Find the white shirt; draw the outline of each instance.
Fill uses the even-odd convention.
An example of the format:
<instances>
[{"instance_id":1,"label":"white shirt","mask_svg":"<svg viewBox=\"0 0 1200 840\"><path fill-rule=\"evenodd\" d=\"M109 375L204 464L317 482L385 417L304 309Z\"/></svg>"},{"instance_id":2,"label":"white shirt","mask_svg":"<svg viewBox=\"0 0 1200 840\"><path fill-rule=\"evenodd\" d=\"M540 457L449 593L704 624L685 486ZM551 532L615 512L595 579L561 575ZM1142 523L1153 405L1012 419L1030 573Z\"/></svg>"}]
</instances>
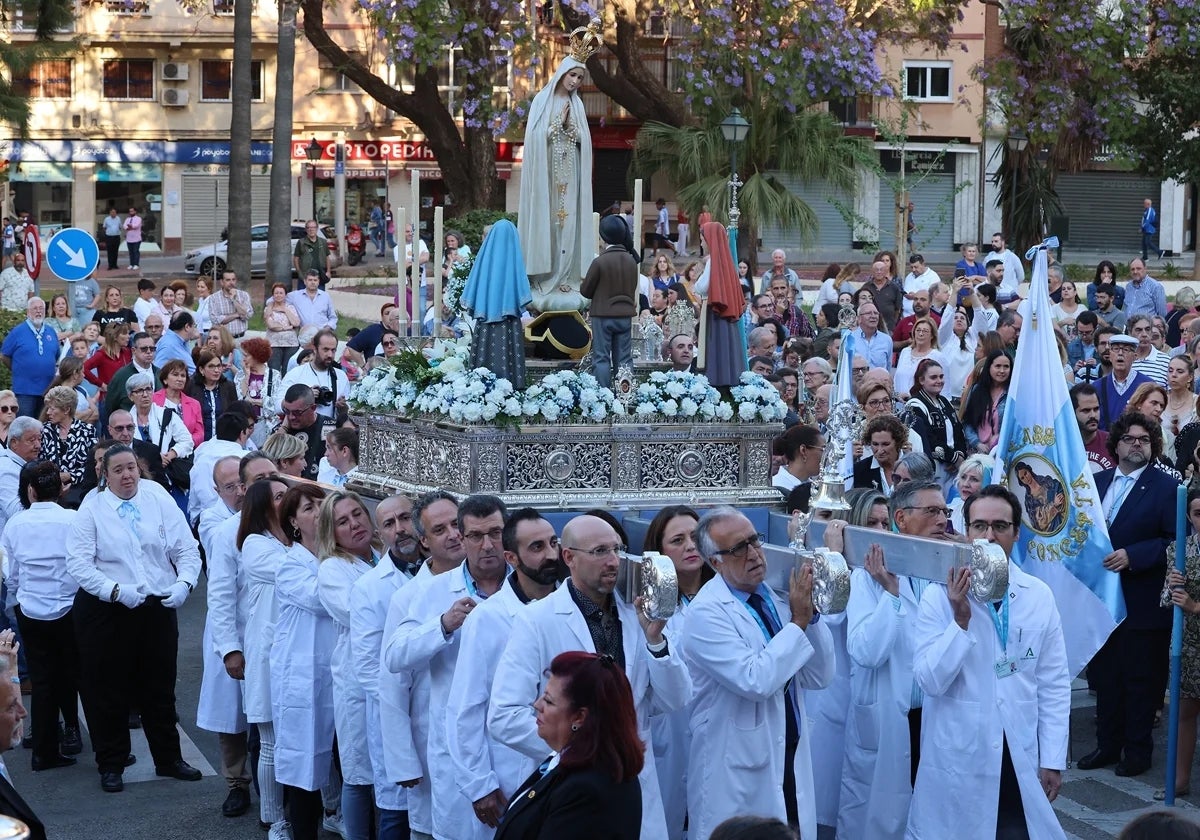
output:
<instances>
[{"instance_id":1,"label":"white shirt","mask_svg":"<svg viewBox=\"0 0 1200 840\"><path fill-rule=\"evenodd\" d=\"M903 283L905 295L913 294L919 291L928 291L933 283L940 282L940 276L928 266L922 274L916 275L911 272L906 276ZM907 316L913 314L913 302L906 296L903 301L903 314Z\"/></svg>"},{"instance_id":2,"label":"white shirt","mask_svg":"<svg viewBox=\"0 0 1200 840\"><path fill-rule=\"evenodd\" d=\"M194 586L201 570L198 546L179 507L166 490L151 480L140 480L135 495L129 500L136 512L122 511L123 501L109 489L83 501L66 541L67 569L84 590L105 602L110 598L114 585L136 588L145 595L165 596L176 581Z\"/></svg>"},{"instance_id":3,"label":"white shirt","mask_svg":"<svg viewBox=\"0 0 1200 840\"><path fill-rule=\"evenodd\" d=\"M153 299L149 300L145 300L139 296L133 304L132 308L138 319L139 329L143 329L147 317L156 311L158 301ZM169 327L169 321L164 319L164 327Z\"/></svg>"},{"instance_id":4,"label":"white shirt","mask_svg":"<svg viewBox=\"0 0 1200 840\"><path fill-rule=\"evenodd\" d=\"M173 449L179 457L186 457L192 454L194 447L194 442L190 433L184 424L178 411L172 412L170 420L163 429L164 408L152 403L149 409L147 426L149 437L143 436L140 421L136 407L130 410L135 422L134 439L142 440L159 446L160 453L164 454Z\"/></svg>"},{"instance_id":5,"label":"white shirt","mask_svg":"<svg viewBox=\"0 0 1200 840\"><path fill-rule=\"evenodd\" d=\"M10 449L5 448L0 453L0 534L5 529L7 521L23 509L18 497L19 487L19 473L26 462Z\"/></svg>"},{"instance_id":6,"label":"white shirt","mask_svg":"<svg viewBox=\"0 0 1200 840\"><path fill-rule=\"evenodd\" d=\"M1026 279L1023 265L1019 256L1010 249L1006 247L1003 252L990 252L1004 261L1004 274L998 290L998 299L1002 301L1016 295L1018 286Z\"/></svg>"},{"instance_id":7,"label":"white shirt","mask_svg":"<svg viewBox=\"0 0 1200 840\"><path fill-rule=\"evenodd\" d=\"M1107 521L1111 523L1119 513L1120 508L1132 489L1140 479L1147 466L1143 466L1126 475L1118 468L1114 471L1114 475L1109 487L1102 501L1102 507Z\"/></svg>"},{"instance_id":8,"label":"white shirt","mask_svg":"<svg viewBox=\"0 0 1200 840\"><path fill-rule=\"evenodd\" d=\"M424 239L418 239L419 247L417 261L422 256L429 257L429 251ZM410 242L405 242L405 258L406 262L414 262L413 255L413 244ZM423 287L426 283L426 268L428 262L419 264L420 278L420 283ZM399 262L399 244L393 249L393 259Z\"/></svg>"},{"instance_id":9,"label":"white shirt","mask_svg":"<svg viewBox=\"0 0 1200 840\"><path fill-rule=\"evenodd\" d=\"M77 513L52 502L37 502L14 516L0 541L4 559L4 574L10 597L14 597L27 617L43 621L58 620L70 611L78 585L67 572L64 548L59 541L72 525Z\"/></svg>"},{"instance_id":10,"label":"white shirt","mask_svg":"<svg viewBox=\"0 0 1200 840\"><path fill-rule=\"evenodd\" d=\"M217 461L223 457L232 456L240 458L246 454L246 450L235 441L228 441L214 438L204 442L195 449L192 468L190 472L191 483L188 506L188 519L193 522L198 520L202 511L220 500L215 488L213 470Z\"/></svg>"},{"instance_id":11,"label":"white shirt","mask_svg":"<svg viewBox=\"0 0 1200 840\"><path fill-rule=\"evenodd\" d=\"M317 414L329 418L334 418L336 400L349 397L349 382L346 374L342 369L332 368L319 373L310 362L298 365L287 373L279 387L280 401L293 384L306 384L315 389L319 387L330 388L330 370L334 373L337 386L335 400L326 405L317 405Z\"/></svg>"},{"instance_id":12,"label":"white shirt","mask_svg":"<svg viewBox=\"0 0 1200 840\"><path fill-rule=\"evenodd\" d=\"M1135 359L1132 364L1133 371L1141 373L1161 386L1166 387L1167 381L1167 373L1170 361L1170 356L1152 346L1148 355L1144 358Z\"/></svg>"}]
</instances>

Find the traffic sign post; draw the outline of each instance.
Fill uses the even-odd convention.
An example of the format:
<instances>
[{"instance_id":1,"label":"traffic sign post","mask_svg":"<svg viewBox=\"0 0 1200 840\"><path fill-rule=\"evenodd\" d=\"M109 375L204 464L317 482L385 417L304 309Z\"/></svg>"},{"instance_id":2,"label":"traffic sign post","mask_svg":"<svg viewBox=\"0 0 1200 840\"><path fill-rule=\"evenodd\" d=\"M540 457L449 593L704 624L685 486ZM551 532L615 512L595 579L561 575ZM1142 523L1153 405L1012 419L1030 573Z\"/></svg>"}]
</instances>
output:
<instances>
[{"instance_id":1,"label":"traffic sign post","mask_svg":"<svg viewBox=\"0 0 1200 840\"><path fill-rule=\"evenodd\" d=\"M46 248L46 262L51 271L58 277L67 282L76 282L84 280L91 276L97 269L100 257L99 247L95 238L85 230L77 228L63 228L52 236Z\"/></svg>"},{"instance_id":2,"label":"traffic sign post","mask_svg":"<svg viewBox=\"0 0 1200 840\"><path fill-rule=\"evenodd\" d=\"M41 270L42 258L38 230L34 224L28 224L25 230L22 246L26 262L26 270L32 279L37 280Z\"/></svg>"}]
</instances>

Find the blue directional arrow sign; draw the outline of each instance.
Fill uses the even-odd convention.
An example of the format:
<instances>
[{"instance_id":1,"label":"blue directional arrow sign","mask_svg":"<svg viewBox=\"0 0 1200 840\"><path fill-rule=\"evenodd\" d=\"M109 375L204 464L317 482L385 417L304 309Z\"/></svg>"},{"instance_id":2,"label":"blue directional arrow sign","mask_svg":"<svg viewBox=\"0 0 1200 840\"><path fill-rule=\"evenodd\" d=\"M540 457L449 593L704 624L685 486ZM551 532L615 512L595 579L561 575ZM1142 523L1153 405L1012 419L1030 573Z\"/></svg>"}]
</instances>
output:
<instances>
[{"instance_id":1,"label":"blue directional arrow sign","mask_svg":"<svg viewBox=\"0 0 1200 840\"><path fill-rule=\"evenodd\" d=\"M53 273L64 281L73 282L84 280L95 272L99 263L100 256L98 244L93 236L85 230L77 228L64 228L53 235L46 248L46 263Z\"/></svg>"}]
</instances>

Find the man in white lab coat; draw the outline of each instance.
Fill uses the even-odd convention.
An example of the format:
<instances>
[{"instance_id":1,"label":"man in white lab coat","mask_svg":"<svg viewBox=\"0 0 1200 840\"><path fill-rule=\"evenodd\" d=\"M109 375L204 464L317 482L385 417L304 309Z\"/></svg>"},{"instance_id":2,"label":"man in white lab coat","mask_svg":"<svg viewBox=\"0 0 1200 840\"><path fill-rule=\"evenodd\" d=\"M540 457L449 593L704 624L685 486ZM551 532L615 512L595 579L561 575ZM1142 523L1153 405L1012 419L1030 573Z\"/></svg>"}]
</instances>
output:
<instances>
[{"instance_id":1,"label":"man in white lab coat","mask_svg":"<svg viewBox=\"0 0 1200 840\"><path fill-rule=\"evenodd\" d=\"M445 708L458 657L461 625L478 604L499 593L508 572L501 541L507 511L498 496L475 494L464 499L458 507L458 523L467 557L458 567L430 581L386 644L388 668L429 673L430 687L429 705L430 723L425 758L431 788L433 836L437 840L462 840L477 823L469 809L464 813L446 740Z\"/></svg>"},{"instance_id":2,"label":"man in white lab coat","mask_svg":"<svg viewBox=\"0 0 1200 840\"><path fill-rule=\"evenodd\" d=\"M811 567L794 574L786 602L765 585L766 560L752 522L734 508L720 507L705 513L696 529L699 552L718 571L690 604L684 626L685 656L695 683L696 696L692 716L692 739L687 778L689 835L706 839L717 825L729 817L745 814L774 817L799 826L803 840L816 837L816 815L808 729L802 689L826 687L833 680L835 665L832 637L813 608Z\"/></svg>"},{"instance_id":3,"label":"man in white lab coat","mask_svg":"<svg viewBox=\"0 0 1200 840\"><path fill-rule=\"evenodd\" d=\"M907 837L913 840L941 840L948 837L1042 838L1066 838L1051 805L1058 793L1065 764L1069 730L1070 682L1060 616L1050 588L1009 561L1009 593L997 603L979 603L968 597L970 571L962 568L951 573L946 586L927 586L921 601L917 620L914 676L924 693L921 760L910 808ZM990 484L968 500L963 511L969 537L989 540L1011 555L1021 519L1021 504L1007 488Z\"/></svg>"},{"instance_id":4,"label":"man in white lab coat","mask_svg":"<svg viewBox=\"0 0 1200 840\"><path fill-rule=\"evenodd\" d=\"M405 495L395 495L381 501L375 511L377 530L386 552L378 564L355 583L350 596L350 645L356 677L363 689L366 703L368 749L372 764L375 803L379 813L379 840L395 840L409 837L407 790L387 778L381 725L379 695L379 665L387 611L393 595L411 581L421 566L421 548L413 528L413 501Z\"/></svg>"},{"instance_id":5,"label":"man in white lab coat","mask_svg":"<svg viewBox=\"0 0 1200 840\"><path fill-rule=\"evenodd\" d=\"M516 620L496 672L487 722L491 737L539 762L550 750L538 735L532 704L545 687L544 673L556 655L571 649L610 655L623 666L631 685L641 739L646 746L645 763L639 778L642 790L642 840L666 840L668 833L657 781L649 722L653 713L674 711L687 703L692 695L692 681L676 647L662 634L666 621L651 621L638 609L614 594L622 547L614 528L602 518L584 515L573 518L563 530L562 555L571 577L554 594L526 608Z\"/></svg>"},{"instance_id":6,"label":"man in white lab coat","mask_svg":"<svg viewBox=\"0 0 1200 840\"><path fill-rule=\"evenodd\" d=\"M459 567L464 557L461 533L458 527L457 500L445 491L434 491L421 497L413 508L412 519L415 533L428 557L410 582L392 594L385 619L378 675L381 731L383 743L384 767L388 782L405 788L407 792L408 816L412 840L431 840L433 833L429 778L425 761L431 719L428 670L417 672L401 668L393 671L389 664L389 641L432 579Z\"/></svg>"},{"instance_id":7,"label":"man in white lab coat","mask_svg":"<svg viewBox=\"0 0 1200 840\"><path fill-rule=\"evenodd\" d=\"M552 525L533 508L523 508L510 515L503 528L504 557L513 570L499 593L476 606L458 632L461 637L459 656L446 705L446 741L453 769L457 799L455 833L458 840L484 840L491 837L513 794L533 770L536 761L490 738L486 724L487 711L497 665L516 617L529 605L553 593L560 571L559 542Z\"/></svg>"}]
</instances>

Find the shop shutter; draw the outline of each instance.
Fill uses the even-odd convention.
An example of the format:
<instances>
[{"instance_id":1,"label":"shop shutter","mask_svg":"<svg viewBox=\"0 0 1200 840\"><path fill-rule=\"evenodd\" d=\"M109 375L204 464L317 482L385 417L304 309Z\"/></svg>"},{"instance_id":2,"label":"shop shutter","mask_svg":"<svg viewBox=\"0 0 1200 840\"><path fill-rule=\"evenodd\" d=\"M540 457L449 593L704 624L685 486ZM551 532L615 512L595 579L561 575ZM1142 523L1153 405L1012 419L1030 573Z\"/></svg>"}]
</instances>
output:
<instances>
[{"instance_id":1,"label":"shop shutter","mask_svg":"<svg viewBox=\"0 0 1200 840\"><path fill-rule=\"evenodd\" d=\"M228 223L228 180L226 175L184 174L182 178L182 246L184 251L211 244L219 240ZM252 223L264 223L269 220L270 174L254 174L252 178Z\"/></svg>"},{"instance_id":2,"label":"shop shutter","mask_svg":"<svg viewBox=\"0 0 1200 840\"><path fill-rule=\"evenodd\" d=\"M839 204L848 211L852 211L854 199L852 191L836 188L823 181L803 182L796 177L780 173L773 173L790 192L808 204L817 216L819 227L812 242L802 244L799 230L784 229L774 222L765 223L760 232L762 243L761 251L768 253L776 248L782 248L789 253L789 258L796 258L802 251L822 248L850 248L852 240L851 228L838 209Z\"/></svg>"},{"instance_id":3,"label":"shop shutter","mask_svg":"<svg viewBox=\"0 0 1200 840\"><path fill-rule=\"evenodd\" d=\"M917 227L913 239L913 251L950 251L954 249L954 174L932 174L917 181L912 179L906 183L910 199L914 204L914 216ZM898 176L893 175L891 180L881 179L878 223L881 230L880 236L881 248L888 249L893 248L897 197L893 191L896 185L893 180Z\"/></svg>"},{"instance_id":4,"label":"shop shutter","mask_svg":"<svg viewBox=\"0 0 1200 840\"><path fill-rule=\"evenodd\" d=\"M1112 254L1118 263L1133 253L1140 254L1141 242L1140 226L1144 198L1152 198L1158 207L1161 190L1159 179L1126 172L1091 171L1078 173L1062 173L1057 178L1056 187L1063 214L1069 218L1070 232L1066 245L1073 249L1095 250Z\"/></svg>"}]
</instances>

